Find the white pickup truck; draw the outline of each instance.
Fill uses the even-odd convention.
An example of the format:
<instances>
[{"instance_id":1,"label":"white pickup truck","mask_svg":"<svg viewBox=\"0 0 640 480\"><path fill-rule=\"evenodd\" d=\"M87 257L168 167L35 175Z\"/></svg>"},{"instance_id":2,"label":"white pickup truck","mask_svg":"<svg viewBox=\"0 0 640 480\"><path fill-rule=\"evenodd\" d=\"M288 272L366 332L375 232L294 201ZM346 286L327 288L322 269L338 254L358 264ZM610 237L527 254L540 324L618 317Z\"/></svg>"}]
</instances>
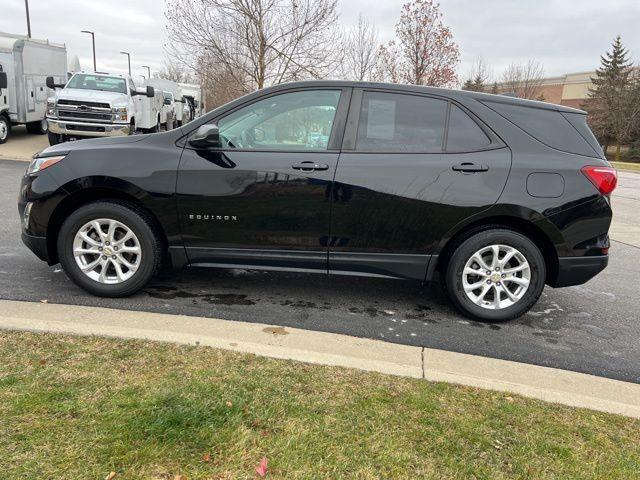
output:
<instances>
[{"instance_id":1,"label":"white pickup truck","mask_svg":"<svg viewBox=\"0 0 640 480\"><path fill-rule=\"evenodd\" d=\"M139 133L157 132L160 128L160 114L163 104L163 93L148 85L145 89L138 89L130 77L115 74L79 72L73 75L65 85L55 84L52 77L47 77L47 87L56 89L55 95L47 100L47 119L49 127L49 141L51 145L80 138L128 135Z\"/></svg>"}]
</instances>

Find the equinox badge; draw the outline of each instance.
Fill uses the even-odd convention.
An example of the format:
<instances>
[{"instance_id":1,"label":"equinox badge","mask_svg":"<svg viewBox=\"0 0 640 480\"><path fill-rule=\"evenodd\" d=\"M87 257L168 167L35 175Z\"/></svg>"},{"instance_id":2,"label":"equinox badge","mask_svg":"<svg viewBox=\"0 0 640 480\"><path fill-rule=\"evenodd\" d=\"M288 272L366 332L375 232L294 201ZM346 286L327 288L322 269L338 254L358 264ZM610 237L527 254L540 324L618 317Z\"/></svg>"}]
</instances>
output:
<instances>
[{"instance_id":1,"label":"equinox badge","mask_svg":"<svg viewBox=\"0 0 640 480\"><path fill-rule=\"evenodd\" d=\"M237 221L237 216L223 215L199 214L189 214L189 218L190 220L223 221Z\"/></svg>"}]
</instances>

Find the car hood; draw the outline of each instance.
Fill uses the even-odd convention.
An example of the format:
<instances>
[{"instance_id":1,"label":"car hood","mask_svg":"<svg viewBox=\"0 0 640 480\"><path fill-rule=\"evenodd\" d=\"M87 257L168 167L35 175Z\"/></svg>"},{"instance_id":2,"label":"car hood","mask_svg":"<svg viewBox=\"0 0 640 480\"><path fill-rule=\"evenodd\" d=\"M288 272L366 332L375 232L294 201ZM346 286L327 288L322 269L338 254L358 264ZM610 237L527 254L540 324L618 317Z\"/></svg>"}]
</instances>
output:
<instances>
[{"instance_id":1,"label":"car hood","mask_svg":"<svg viewBox=\"0 0 640 480\"><path fill-rule=\"evenodd\" d=\"M87 149L92 149L98 147L113 145L118 145L139 142L147 140L152 134L146 134L144 135L118 136L114 137L94 138L62 143L46 148L37 154L35 156L51 156L67 154L73 151Z\"/></svg>"},{"instance_id":2,"label":"car hood","mask_svg":"<svg viewBox=\"0 0 640 480\"><path fill-rule=\"evenodd\" d=\"M57 100L65 99L66 100L71 100L109 103L113 106L115 104L126 104L128 101L128 96L122 93L94 90L80 89L66 88L57 92Z\"/></svg>"}]
</instances>

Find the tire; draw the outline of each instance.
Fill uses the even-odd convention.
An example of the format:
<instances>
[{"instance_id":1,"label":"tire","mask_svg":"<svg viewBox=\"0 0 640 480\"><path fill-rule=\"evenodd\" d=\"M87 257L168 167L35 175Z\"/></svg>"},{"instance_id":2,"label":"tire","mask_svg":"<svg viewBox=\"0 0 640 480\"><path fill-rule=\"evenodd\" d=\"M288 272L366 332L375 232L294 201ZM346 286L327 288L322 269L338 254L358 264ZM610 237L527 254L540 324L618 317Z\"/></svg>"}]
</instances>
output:
<instances>
[{"instance_id":1,"label":"tire","mask_svg":"<svg viewBox=\"0 0 640 480\"><path fill-rule=\"evenodd\" d=\"M129 203L117 201L98 201L81 207L70 215L61 226L57 241L58 255L63 268L72 281L91 294L103 297L124 297L132 295L145 286L157 273L161 265L162 253L162 245L159 233L155 229L153 221L145 211ZM74 256L74 247L94 251L99 248L101 253ZM117 227L111 241L107 238L109 221L125 228ZM102 235L97 234L96 228L87 225L97 220L101 225ZM89 267L97 262L96 266L84 274L79 263ZM93 243L86 242L78 236L81 229ZM133 235L129 240L122 241L126 231L130 231ZM122 261L123 258L136 268L128 269ZM126 248L129 252L137 249L138 253L121 253ZM118 273L116 270L116 262L120 265ZM107 265L103 276L103 265ZM115 251L121 249L120 254Z\"/></svg>"},{"instance_id":2,"label":"tire","mask_svg":"<svg viewBox=\"0 0 640 480\"><path fill-rule=\"evenodd\" d=\"M158 116L157 122L156 126L150 129L150 132L153 133L159 133L160 131L161 125L160 121L160 117Z\"/></svg>"},{"instance_id":3,"label":"tire","mask_svg":"<svg viewBox=\"0 0 640 480\"><path fill-rule=\"evenodd\" d=\"M56 145L63 142L62 135L53 133L49 130L47 133L49 143L51 146Z\"/></svg>"},{"instance_id":4,"label":"tire","mask_svg":"<svg viewBox=\"0 0 640 480\"><path fill-rule=\"evenodd\" d=\"M134 135L136 134L136 130L135 121L133 120L131 120L130 125L129 135Z\"/></svg>"},{"instance_id":5,"label":"tire","mask_svg":"<svg viewBox=\"0 0 640 480\"><path fill-rule=\"evenodd\" d=\"M502 322L518 318L527 312L538 300L544 287L546 276L546 265L540 249L527 237L517 232L503 228L495 228L477 233L458 244L448 262L444 279L447 292L453 304L465 315L476 320L491 322ZM508 255L512 255L505 265L492 263L496 245L498 249L498 259L501 263ZM469 291L474 285L480 285L475 289ZM482 263L474 260L479 256ZM471 273L475 269L479 274Z\"/></svg>"},{"instance_id":6,"label":"tire","mask_svg":"<svg viewBox=\"0 0 640 480\"><path fill-rule=\"evenodd\" d=\"M29 133L34 134L43 135L48 132L48 128L47 119L42 119L44 120L34 122L30 122L26 124L26 128Z\"/></svg>"},{"instance_id":7,"label":"tire","mask_svg":"<svg viewBox=\"0 0 640 480\"><path fill-rule=\"evenodd\" d=\"M8 118L4 115L0 114L0 144L5 144L8 139L11 133L11 124Z\"/></svg>"}]
</instances>

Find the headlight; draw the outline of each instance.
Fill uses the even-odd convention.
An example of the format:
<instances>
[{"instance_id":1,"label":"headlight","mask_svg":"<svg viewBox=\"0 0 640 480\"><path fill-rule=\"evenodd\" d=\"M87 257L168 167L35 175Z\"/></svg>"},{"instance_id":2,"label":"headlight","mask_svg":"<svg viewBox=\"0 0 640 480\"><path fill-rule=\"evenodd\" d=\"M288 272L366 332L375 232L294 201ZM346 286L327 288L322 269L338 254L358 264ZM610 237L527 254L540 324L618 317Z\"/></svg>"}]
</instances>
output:
<instances>
[{"instance_id":1,"label":"headlight","mask_svg":"<svg viewBox=\"0 0 640 480\"><path fill-rule=\"evenodd\" d=\"M56 112L55 110L56 106L56 102L55 101L47 100L46 112L46 116L50 117L54 117L56 116Z\"/></svg>"},{"instance_id":2,"label":"headlight","mask_svg":"<svg viewBox=\"0 0 640 480\"><path fill-rule=\"evenodd\" d=\"M114 120L117 121L127 121L128 119L128 115L127 108L125 107L114 107L113 106L112 111L114 115Z\"/></svg>"},{"instance_id":3,"label":"headlight","mask_svg":"<svg viewBox=\"0 0 640 480\"><path fill-rule=\"evenodd\" d=\"M54 165L64 159L66 155L61 156L39 157L33 159L28 168L27 171L28 174L33 174L41 171Z\"/></svg>"}]
</instances>

